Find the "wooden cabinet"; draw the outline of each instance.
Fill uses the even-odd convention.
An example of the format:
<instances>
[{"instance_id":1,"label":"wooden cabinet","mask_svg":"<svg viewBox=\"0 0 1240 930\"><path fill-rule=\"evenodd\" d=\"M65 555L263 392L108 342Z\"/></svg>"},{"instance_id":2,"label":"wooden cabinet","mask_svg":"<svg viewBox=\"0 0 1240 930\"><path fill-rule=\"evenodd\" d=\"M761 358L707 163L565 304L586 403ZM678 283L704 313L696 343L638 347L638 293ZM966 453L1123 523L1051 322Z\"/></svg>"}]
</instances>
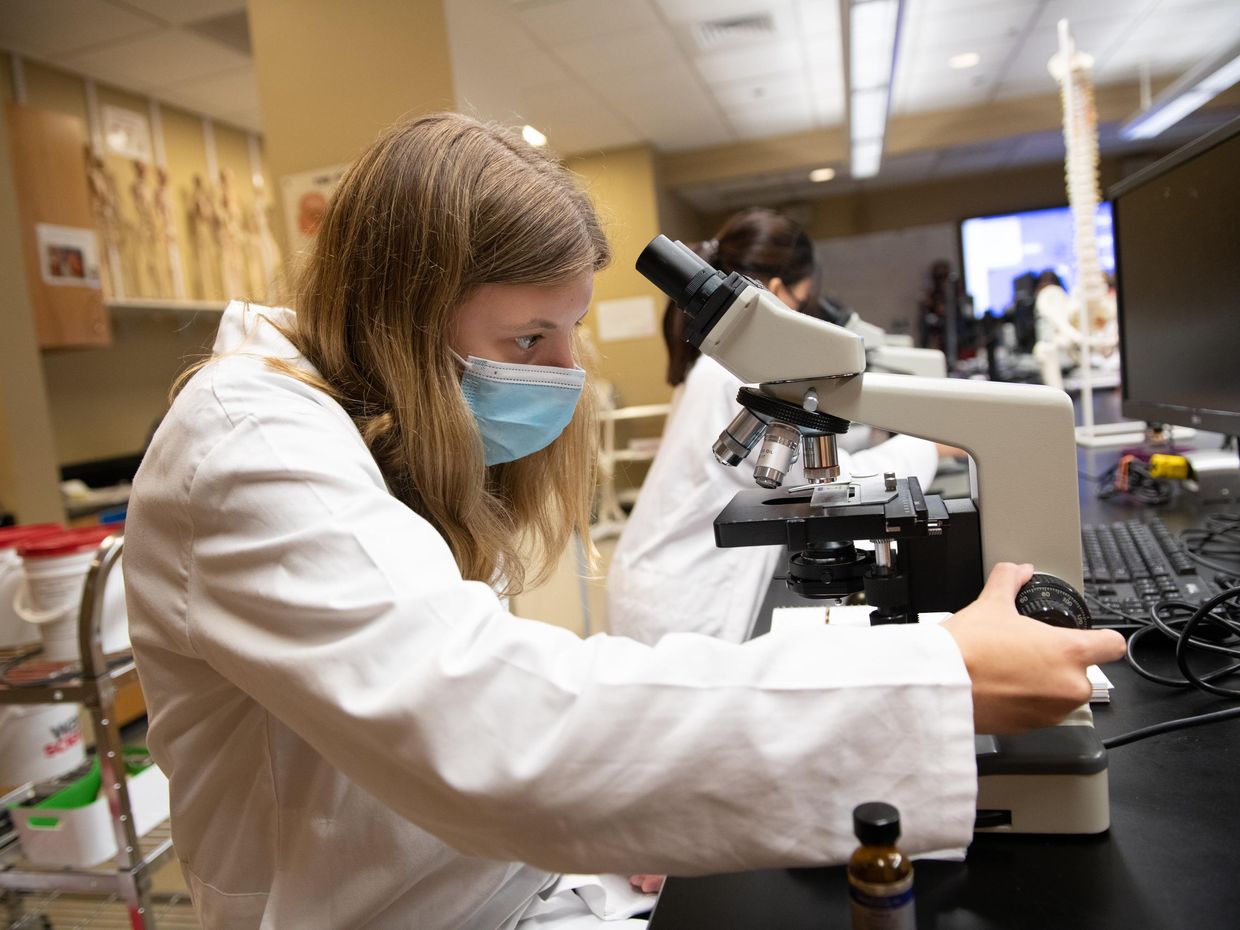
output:
<instances>
[{"instance_id":1,"label":"wooden cabinet","mask_svg":"<svg viewBox=\"0 0 1240 930\"><path fill-rule=\"evenodd\" d=\"M52 260L39 252L50 250L46 240L40 243L39 226L95 231L87 183L85 160L86 133L81 121L73 117L8 103L7 114L13 161L13 179L17 198L27 278L39 344L43 348L109 345L112 336L101 288L87 283L75 285L72 280L79 267L70 264L72 249L60 250ZM96 235L95 257L103 262L104 253ZM54 273L63 257L66 263L61 274Z\"/></svg>"}]
</instances>

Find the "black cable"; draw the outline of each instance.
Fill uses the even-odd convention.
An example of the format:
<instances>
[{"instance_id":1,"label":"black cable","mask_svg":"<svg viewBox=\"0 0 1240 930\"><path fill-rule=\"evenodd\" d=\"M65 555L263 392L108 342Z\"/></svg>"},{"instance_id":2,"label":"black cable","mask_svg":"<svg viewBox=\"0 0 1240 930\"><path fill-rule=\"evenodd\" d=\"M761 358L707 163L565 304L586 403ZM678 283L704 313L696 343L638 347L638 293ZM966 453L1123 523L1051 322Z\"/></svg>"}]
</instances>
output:
<instances>
[{"instance_id":1,"label":"black cable","mask_svg":"<svg viewBox=\"0 0 1240 930\"><path fill-rule=\"evenodd\" d=\"M1187 656L1188 643L1197 644L1192 634L1194 629L1213 613L1214 607L1234 598L1240 594L1240 587L1232 587L1223 591L1201 604L1185 623L1176 647L1176 660L1182 674L1197 687L1215 695L1236 699L1240 699L1240 689L1226 688L1213 684L1214 680L1223 676L1217 673L1206 676L1198 676L1189 666ZM1240 650L1212 645L1206 650L1240 658ZM1219 620L1234 633L1240 633L1240 625L1227 618L1221 617L1212 617L1211 619ZM1227 667L1228 673L1240 668L1240 662Z\"/></svg>"},{"instance_id":2,"label":"black cable","mask_svg":"<svg viewBox=\"0 0 1240 930\"><path fill-rule=\"evenodd\" d=\"M1202 675L1194 671L1189 663L1189 651L1194 649L1240 660L1240 651L1237 647L1240 622L1236 619L1235 606L1227 607L1228 602L1240 597L1240 586L1233 585L1198 605L1171 599L1151 606L1149 622L1129 635L1124 658L1135 673L1155 683L1180 689L1193 688L1230 699L1240 699L1240 689L1224 687L1214 683L1240 672L1240 661L1236 661ZM1168 721L1119 735L1103 741L1104 747L1110 749L1153 736L1240 716L1240 706L1195 716ZM1136 658L1136 645L1157 634L1174 641L1176 661L1183 678L1174 678L1148 670ZM1207 620L1227 632L1230 645L1206 639L1194 634ZM1179 612L1177 617L1163 616L1168 612Z\"/></svg>"},{"instance_id":3,"label":"black cable","mask_svg":"<svg viewBox=\"0 0 1240 930\"><path fill-rule=\"evenodd\" d=\"M1149 624L1130 634L1126 648L1125 658L1129 666L1140 676L1161 685L1183 689L1193 687L1222 696L1240 698L1240 690L1221 688L1212 683L1240 672L1240 661L1200 676L1192 671L1187 662L1189 648L1225 656L1234 659L1240 659L1240 649L1193 635L1194 631L1207 617L1234 633L1240 633L1240 625L1214 609L1240 594L1240 588L1231 588L1199 605L1177 600L1161 601L1151 607ZM1175 678L1150 671L1136 659L1136 645L1158 634L1176 643L1177 663L1185 677ZM1178 612L1178 616L1169 618L1162 616L1166 612Z\"/></svg>"},{"instance_id":4,"label":"black cable","mask_svg":"<svg viewBox=\"0 0 1240 930\"><path fill-rule=\"evenodd\" d=\"M1168 721L1118 735L1102 741L1103 746L1109 750L1146 738L1175 730L1184 729L1240 716L1240 706L1195 716Z\"/></svg>"},{"instance_id":5,"label":"black cable","mask_svg":"<svg viewBox=\"0 0 1240 930\"><path fill-rule=\"evenodd\" d=\"M1216 683L1240 672L1240 560L1231 565L1215 563L1201 555L1201 551L1213 546L1209 554L1240 557L1240 514L1218 513L1206 516L1204 526L1186 530L1181 535L1185 553L1195 561L1218 572L1213 581L1220 591L1201 603L1192 603L1181 600L1164 600L1151 606L1148 618L1135 616L1117 607L1111 607L1090 591L1084 596L1101 610L1126 622L1095 627L1129 631L1124 659L1136 674L1154 683L1179 689L1193 688L1230 699L1240 699L1240 689L1225 687ZM1240 706L1192 717L1169 721L1104 740L1103 746L1112 748L1159 734L1240 716ZM1176 662L1183 677L1177 678L1155 672L1143 666L1136 656L1138 646L1152 638L1164 638L1174 643ZM1192 650L1223 656L1234 661L1204 674L1195 672L1188 661Z\"/></svg>"}]
</instances>

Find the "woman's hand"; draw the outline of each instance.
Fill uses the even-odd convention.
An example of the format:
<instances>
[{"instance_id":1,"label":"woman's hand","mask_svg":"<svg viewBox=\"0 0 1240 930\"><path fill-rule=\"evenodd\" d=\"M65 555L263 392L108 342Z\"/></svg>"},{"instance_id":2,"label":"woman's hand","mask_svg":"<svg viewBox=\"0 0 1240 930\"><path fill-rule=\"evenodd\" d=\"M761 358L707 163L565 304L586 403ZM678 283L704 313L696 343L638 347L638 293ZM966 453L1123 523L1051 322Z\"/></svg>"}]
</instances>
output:
<instances>
[{"instance_id":1,"label":"woman's hand","mask_svg":"<svg viewBox=\"0 0 1240 930\"><path fill-rule=\"evenodd\" d=\"M633 888L644 893L656 893L661 890L666 876L660 875L639 874L630 876L629 881Z\"/></svg>"},{"instance_id":2,"label":"woman's hand","mask_svg":"<svg viewBox=\"0 0 1240 930\"><path fill-rule=\"evenodd\" d=\"M1117 660L1123 656L1126 642L1116 631L1082 631L1055 627L1017 614L1014 601L1019 588L1033 575L1033 566L999 563L994 567L978 599L942 623L956 640L972 682L975 731L992 734L1012 733L1056 724L1075 708L1088 702L1092 692L1085 670L1090 665Z\"/></svg>"}]
</instances>

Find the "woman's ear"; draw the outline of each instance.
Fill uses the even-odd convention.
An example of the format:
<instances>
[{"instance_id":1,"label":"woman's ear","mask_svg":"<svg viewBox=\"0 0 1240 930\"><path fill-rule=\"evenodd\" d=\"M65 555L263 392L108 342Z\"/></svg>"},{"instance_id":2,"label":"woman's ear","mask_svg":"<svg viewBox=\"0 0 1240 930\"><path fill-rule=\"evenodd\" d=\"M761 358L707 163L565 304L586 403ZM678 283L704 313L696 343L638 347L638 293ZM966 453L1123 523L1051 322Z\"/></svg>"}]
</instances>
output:
<instances>
[{"instance_id":1,"label":"woman's ear","mask_svg":"<svg viewBox=\"0 0 1240 930\"><path fill-rule=\"evenodd\" d=\"M787 287L782 278L773 276L767 284L768 291L786 305L793 309L797 309L799 301L795 294Z\"/></svg>"}]
</instances>

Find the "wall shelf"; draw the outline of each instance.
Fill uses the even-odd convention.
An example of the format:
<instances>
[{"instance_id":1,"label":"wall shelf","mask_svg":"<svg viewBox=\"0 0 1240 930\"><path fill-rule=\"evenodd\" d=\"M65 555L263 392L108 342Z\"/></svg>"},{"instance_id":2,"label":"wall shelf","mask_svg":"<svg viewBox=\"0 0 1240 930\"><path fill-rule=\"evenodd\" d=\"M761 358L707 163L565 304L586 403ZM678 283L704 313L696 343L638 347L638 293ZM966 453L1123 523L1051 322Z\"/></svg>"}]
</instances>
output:
<instances>
[{"instance_id":1,"label":"wall shelf","mask_svg":"<svg viewBox=\"0 0 1240 930\"><path fill-rule=\"evenodd\" d=\"M121 310L139 310L178 313L182 312L191 313L201 312L222 313L228 304L226 300L180 300L169 298L150 298L134 297L109 299L104 302L108 311Z\"/></svg>"}]
</instances>

